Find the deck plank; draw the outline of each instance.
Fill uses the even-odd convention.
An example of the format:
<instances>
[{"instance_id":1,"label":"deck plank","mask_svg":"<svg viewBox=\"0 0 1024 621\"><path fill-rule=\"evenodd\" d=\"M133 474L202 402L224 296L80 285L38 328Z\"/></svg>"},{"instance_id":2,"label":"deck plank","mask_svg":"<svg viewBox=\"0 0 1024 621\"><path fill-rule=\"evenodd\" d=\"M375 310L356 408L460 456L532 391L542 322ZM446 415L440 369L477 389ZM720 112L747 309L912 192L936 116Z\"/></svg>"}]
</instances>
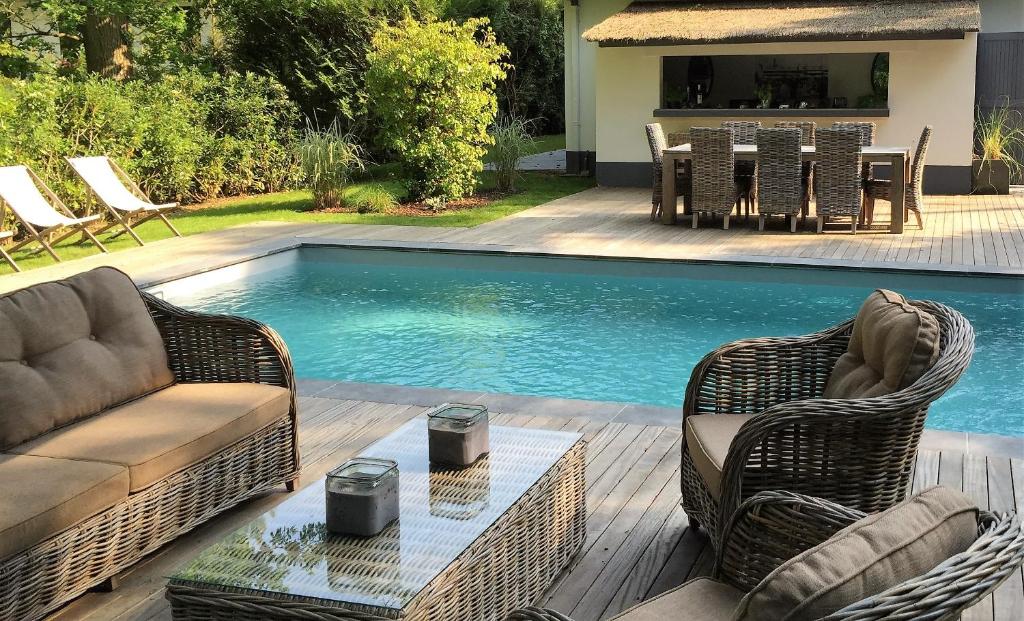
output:
<instances>
[{"instance_id":1,"label":"deck plank","mask_svg":"<svg viewBox=\"0 0 1024 621\"><path fill-rule=\"evenodd\" d=\"M583 550L563 576L541 599L583 621L606 619L631 606L711 571L714 557L706 535L690 528L680 506L678 478L680 429L596 421L583 417L494 413L490 421L497 424L577 431L588 437L588 538ZM88 593L51 616L55 620L167 621L171 615L163 593L166 575L219 539L288 497L281 491L262 496L233 509L152 554L124 574L121 587L111 593ZM312 485L324 472L412 418L423 415L423 406L302 397L299 402L301 452L305 463L302 482ZM938 483L962 489L985 509L1020 511L1024 505L1024 460L947 451L921 450L914 472L915 490ZM992 596L965 613L964 620L1017 620L1024 615L1024 581L1018 572Z\"/></svg>"}]
</instances>

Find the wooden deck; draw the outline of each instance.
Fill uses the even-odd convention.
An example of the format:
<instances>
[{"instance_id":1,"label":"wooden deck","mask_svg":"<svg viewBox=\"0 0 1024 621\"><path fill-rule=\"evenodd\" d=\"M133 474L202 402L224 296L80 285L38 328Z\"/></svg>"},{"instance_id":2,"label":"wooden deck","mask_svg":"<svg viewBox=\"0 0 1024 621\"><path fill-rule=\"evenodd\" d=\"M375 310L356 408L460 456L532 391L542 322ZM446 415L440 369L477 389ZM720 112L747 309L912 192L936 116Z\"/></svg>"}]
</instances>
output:
<instances>
[{"instance_id":1,"label":"wooden deck","mask_svg":"<svg viewBox=\"0 0 1024 621\"><path fill-rule=\"evenodd\" d=\"M771 221L767 232L757 232L755 222L734 221L731 230L722 231L719 224L708 222L695 231L685 225L667 226L649 221L650 191L632 188L594 188L473 228L370 225L343 225L266 222L183 238L170 239L107 255L96 255L23 273L0 276L0 292L59 278L101 265L116 265L142 283L153 283L236 262L299 244L358 244L504 252L688 260L708 260L817 265L877 267L1024 274L1024 193L1007 196L928 196L925 228L919 230L912 221L901 236L880 230L862 231L855 235L839 230L819 235L808 229L792 235L779 219ZM884 203L876 210L884 219Z\"/></svg>"},{"instance_id":2,"label":"wooden deck","mask_svg":"<svg viewBox=\"0 0 1024 621\"><path fill-rule=\"evenodd\" d=\"M532 416L528 414L496 414L492 424L580 431L589 440L587 479L588 537L584 548L570 568L544 597L542 603L572 615L579 621L603 620L630 606L710 570L713 555L704 535L688 528L687 519L679 505L679 426L656 426L565 416ZM165 577L204 548L287 497L283 491L249 501L156 552L124 575L120 588L111 593L90 593L68 605L51 618L63 621L75 619L122 621L170 620L171 615L163 594ZM303 484L314 484L326 471L426 409L422 406L312 397L301 397L299 405ZM995 510L1024 510L1024 460L947 451L923 451L914 478L915 490L939 483L963 489L983 507ZM1024 582L1019 571L989 599L967 612L965 620L1018 620L1024 617Z\"/></svg>"}]
</instances>

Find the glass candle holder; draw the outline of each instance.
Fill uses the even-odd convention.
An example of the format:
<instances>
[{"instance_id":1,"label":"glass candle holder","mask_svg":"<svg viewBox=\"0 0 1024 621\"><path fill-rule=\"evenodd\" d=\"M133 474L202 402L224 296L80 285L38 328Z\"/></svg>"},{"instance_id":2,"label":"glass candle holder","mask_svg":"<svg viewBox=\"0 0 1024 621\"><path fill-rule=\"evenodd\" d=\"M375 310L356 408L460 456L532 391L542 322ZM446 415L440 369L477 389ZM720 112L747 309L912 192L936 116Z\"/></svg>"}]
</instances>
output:
<instances>
[{"instance_id":1,"label":"glass candle holder","mask_svg":"<svg viewBox=\"0 0 1024 621\"><path fill-rule=\"evenodd\" d=\"M374 536L399 517L399 482L397 461L361 457L350 460L328 473L326 480L326 523L328 531L341 535Z\"/></svg>"},{"instance_id":2,"label":"glass candle holder","mask_svg":"<svg viewBox=\"0 0 1024 621\"><path fill-rule=\"evenodd\" d=\"M489 430L487 408L479 405L449 403L436 407L428 413L429 458L431 463L446 466L467 467L489 453Z\"/></svg>"}]
</instances>

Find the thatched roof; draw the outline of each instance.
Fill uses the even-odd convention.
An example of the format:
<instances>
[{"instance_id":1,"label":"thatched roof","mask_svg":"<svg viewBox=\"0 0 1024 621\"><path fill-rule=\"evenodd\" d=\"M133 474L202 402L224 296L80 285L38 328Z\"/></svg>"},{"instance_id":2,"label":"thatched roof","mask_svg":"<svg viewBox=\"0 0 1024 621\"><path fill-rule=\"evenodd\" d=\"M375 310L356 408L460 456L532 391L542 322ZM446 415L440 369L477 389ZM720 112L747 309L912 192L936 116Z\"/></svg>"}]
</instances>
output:
<instances>
[{"instance_id":1,"label":"thatched roof","mask_svg":"<svg viewBox=\"0 0 1024 621\"><path fill-rule=\"evenodd\" d=\"M770 42L962 38L965 33L980 30L980 13L978 0L758 0L650 1L634 1L621 12L613 15L586 31L583 38L608 46Z\"/></svg>"}]
</instances>

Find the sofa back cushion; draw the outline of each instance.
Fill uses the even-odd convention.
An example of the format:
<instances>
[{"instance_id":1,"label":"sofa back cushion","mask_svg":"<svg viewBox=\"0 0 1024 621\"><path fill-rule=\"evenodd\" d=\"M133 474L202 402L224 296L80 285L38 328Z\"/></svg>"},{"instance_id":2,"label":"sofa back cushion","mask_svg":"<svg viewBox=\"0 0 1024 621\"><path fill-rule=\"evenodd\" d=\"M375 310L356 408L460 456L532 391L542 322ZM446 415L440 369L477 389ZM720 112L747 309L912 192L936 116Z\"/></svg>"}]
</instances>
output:
<instances>
[{"instance_id":1,"label":"sofa back cushion","mask_svg":"<svg viewBox=\"0 0 1024 621\"><path fill-rule=\"evenodd\" d=\"M867 298L857 315L848 349L837 361L827 383L823 394L825 398L864 398L880 396L902 390L917 381L937 361L940 351L940 331L937 320L930 314L908 303L900 294L879 288Z\"/></svg>"},{"instance_id":2,"label":"sofa back cushion","mask_svg":"<svg viewBox=\"0 0 1024 621\"><path fill-rule=\"evenodd\" d=\"M127 275L113 268L99 268L64 280L37 285L0 297L0 449L9 448L67 424L174 383L163 341L135 285Z\"/></svg>"},{"instance_id":3,"label":"sofa back cushion","mask_svg":"<svg viewBox=\"0 0 1024 621\"><path fill-rule=\"evenodd\" d=\"M781 565L743 598L734 618L738 621L798 621L819 619L854 603L924 574L950 557L965 551L977 538L977 508L971 500L959 491L944 487L933 487L883 512L867 516L839 532L821 544L800 554Z\"/></svg>"}]
</instances>

